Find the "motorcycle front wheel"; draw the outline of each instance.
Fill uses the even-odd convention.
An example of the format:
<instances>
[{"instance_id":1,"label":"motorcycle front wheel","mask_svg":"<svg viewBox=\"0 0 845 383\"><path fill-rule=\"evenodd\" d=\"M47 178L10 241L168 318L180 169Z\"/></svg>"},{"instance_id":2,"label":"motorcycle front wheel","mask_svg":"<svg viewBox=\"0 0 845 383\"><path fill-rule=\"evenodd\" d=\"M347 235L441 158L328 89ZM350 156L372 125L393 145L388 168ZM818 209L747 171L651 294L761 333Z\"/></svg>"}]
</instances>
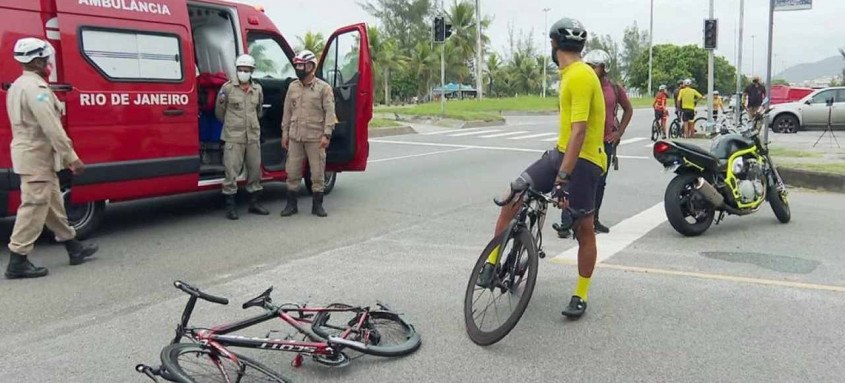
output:
<instances>
[{"instance_id":1,"label":"motorcycle front wheel","mask_svg":"<svg viewBox=\"0 0 845 383\"><path fill-rule=\"evenodd\" d=\"M787 198L787 197L778 191L776 184L769 184L767 192L767 199L770 204L775 215L780 223L788 223L791 219L791 213Z\"/></svg>"},{"instance_id":2,"label":"motorcycle front wheel","mask_svg":"<svg viewBox=\"0 0 845 383\"><path fill-rule=\"evenodd\" d=\"M694 190L694 185L698 177L694 174L679 174L667 186L664 199L664 206L669 223L676 231L685 236L697 236L703 234L712 224L715 214L715 208Z\"/></svg>"}]
</instances>

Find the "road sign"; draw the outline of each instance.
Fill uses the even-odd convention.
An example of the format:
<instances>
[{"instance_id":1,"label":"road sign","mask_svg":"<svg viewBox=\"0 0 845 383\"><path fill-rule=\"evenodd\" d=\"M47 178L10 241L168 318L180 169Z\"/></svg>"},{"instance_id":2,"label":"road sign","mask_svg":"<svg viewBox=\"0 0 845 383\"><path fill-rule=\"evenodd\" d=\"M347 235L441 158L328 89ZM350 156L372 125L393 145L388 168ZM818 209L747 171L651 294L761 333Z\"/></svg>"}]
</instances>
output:
<instances>
[{"instance_id":1,"label":"road sign","mask_svg":"<svg viewBox=\"0 0 845 383\"><path fill-rule=\"evenodd\" d=\"M801 10L812 9L812 0L774 0L774 11L786 11Z\"/></svg>"}]
</instances>

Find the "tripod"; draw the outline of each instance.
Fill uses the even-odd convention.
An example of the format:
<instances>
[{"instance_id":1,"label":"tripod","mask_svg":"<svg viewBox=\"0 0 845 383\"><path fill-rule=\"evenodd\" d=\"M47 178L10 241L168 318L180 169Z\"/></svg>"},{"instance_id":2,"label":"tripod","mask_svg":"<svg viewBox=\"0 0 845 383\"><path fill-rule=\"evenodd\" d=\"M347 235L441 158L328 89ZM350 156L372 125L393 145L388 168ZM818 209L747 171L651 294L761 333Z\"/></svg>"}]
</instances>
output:
<instances>
[{"instance_id":1,"label":"tripod","mask_svg":"<svg viewBox=\"0 0 845 383\"><path fill-rule=\"evenodd\" d=\"M825 134L830 133L831 137L831 141L835 141L838 148L841 148L832 128L832 110L834 98L832 97L825 100L829 110L828 121L827 125L825 129L814 144L813 147L815 147L819 142Z\"/></svg>"}]
</instances>

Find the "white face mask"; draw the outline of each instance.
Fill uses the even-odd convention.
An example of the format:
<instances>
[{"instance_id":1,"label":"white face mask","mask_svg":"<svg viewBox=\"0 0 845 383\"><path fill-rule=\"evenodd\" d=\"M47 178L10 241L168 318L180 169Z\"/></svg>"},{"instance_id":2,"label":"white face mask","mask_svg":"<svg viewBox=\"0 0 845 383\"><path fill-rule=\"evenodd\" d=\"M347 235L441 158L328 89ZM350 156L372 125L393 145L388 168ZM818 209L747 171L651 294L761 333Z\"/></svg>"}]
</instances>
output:
<instances>
[{"instance_id":1,"label":"white face mask","mask_svg":"<svg viewBox=\"0 0 845 383\"><path fill-rule=\"evenodd\" d=\"M251 77L251 72L238 71L237 75L238 79L241 83L245 83L250 81Z\"/></svg>"}]
</instances>

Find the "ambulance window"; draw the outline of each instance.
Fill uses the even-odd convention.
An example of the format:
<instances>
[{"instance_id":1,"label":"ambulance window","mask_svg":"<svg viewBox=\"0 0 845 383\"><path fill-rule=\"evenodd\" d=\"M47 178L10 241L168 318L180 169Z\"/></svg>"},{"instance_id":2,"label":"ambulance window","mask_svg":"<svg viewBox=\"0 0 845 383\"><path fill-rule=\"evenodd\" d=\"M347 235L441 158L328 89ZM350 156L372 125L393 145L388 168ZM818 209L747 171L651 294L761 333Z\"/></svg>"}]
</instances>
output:
<instances>
[{"instance_id":1,"label":"ambulance window","mask_svg":"<svg viewBox=\"0 0 845 383\"><path fill-rule=\"evenodd\" d=\"M84 57L104 75L112 80L120 80L133 81L141 80L164 81L180 81L183 77L183 67L179 36L135 31L125 31L90 29L82 29L82 48Z\"/></svg>"},{"instance_id":2,"label":"ambulance window","mask_svg":"<svg viewBox=\"0 0 845 383\"><path fill-rule=\"evenodd\" d=\"M323 79L334 87L338 87L357 82L360 50L359 48L360 34L356 31L343 34L338 36L332 41L323 64Z\"/></svg>"},{"instance_id":3,"label":"ambulance window","mask_svg":"<svg viewBox=\"0 0 845 383\"><path fill-rule=\"evenodd\" d=\"M262 78L283 79L295 77L295 72L290 61L281 46L270 36L255 34L250 34L248 40L248 52L256 59L256 68L253 77L258 79Z\"/></svg>"}]
</instances>

